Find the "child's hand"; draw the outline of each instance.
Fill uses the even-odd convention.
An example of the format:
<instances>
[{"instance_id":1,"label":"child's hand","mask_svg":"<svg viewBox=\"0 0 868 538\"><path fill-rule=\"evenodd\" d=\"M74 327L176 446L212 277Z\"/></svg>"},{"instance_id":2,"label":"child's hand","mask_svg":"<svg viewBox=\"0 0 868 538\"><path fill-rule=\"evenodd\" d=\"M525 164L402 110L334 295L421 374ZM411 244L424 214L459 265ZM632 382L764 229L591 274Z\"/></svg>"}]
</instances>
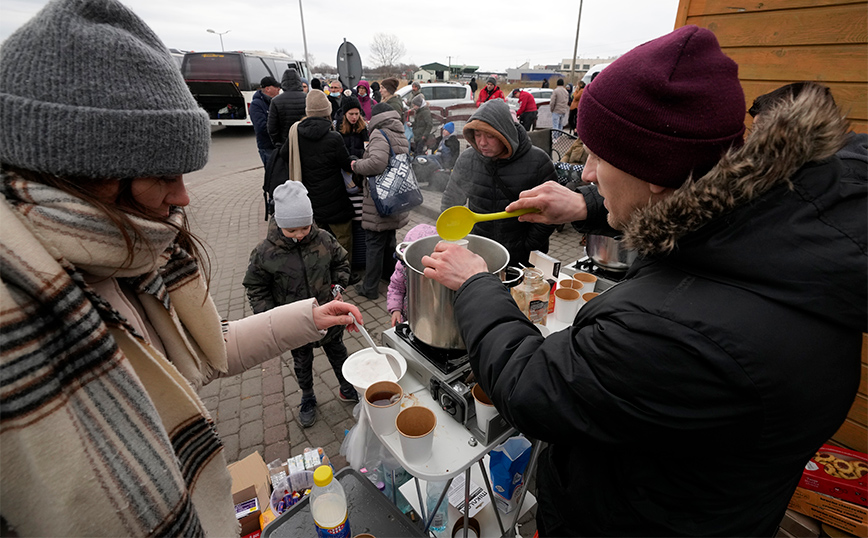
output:
<instances>
[{"instance_id":1,"label":"child's hand","mask_svg":"<svg viewBox=\"0 0 868 538\"><path fill-rule=\"evenodd\" d=\"M397 310L391 313L391 326L393 327L398 323L402 322L403 321L401 312Z\"/></svg>"}]
</instances>

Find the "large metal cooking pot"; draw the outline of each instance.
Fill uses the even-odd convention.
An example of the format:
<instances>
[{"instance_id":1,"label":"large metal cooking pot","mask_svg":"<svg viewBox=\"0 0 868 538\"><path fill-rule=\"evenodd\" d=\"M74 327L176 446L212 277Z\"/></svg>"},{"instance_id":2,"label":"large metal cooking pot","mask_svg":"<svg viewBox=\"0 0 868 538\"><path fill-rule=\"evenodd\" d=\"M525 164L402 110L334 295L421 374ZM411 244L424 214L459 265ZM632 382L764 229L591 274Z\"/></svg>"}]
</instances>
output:
<instances>
[{"instance_id":1,"label":"large metal cooking pot","mask_svg":"<svg viewBox=\"0 0 868 538\"><path fill-rule=\"evenodd\" d=\"M423 238L410 243L403 242L397 245L396 250L399 257L407 269L408 322L413 333L419 340L431 346L449 349L464 349L465 345L461 337L453 309L453 302L456 292L437 282L424 276L424 267L421 262L423 256L430 255L441 238L435 235ZM497 242L480 236L469 235L464 238L468 241L467 248L484 259L491 273L499 276L508 285L514 285L521 277L521 271L513 268L507 268L509 257L507 250ZM506 281L507 269L517 272L519 277Z\"/></svg>"},{"instance_id":2,"label":"large metal cooking pot","mask_svg":"<svg viewBox=\"0 0 868 538\"><path fill-rule=\"evenodd\" d=\"M628 270L637 257L637 252L624 246L621 240L607 236L587 234L585 238L585 248L587 256L595 263L604 269L611 271L624 272Z\"/></svg>"}]
</instances>

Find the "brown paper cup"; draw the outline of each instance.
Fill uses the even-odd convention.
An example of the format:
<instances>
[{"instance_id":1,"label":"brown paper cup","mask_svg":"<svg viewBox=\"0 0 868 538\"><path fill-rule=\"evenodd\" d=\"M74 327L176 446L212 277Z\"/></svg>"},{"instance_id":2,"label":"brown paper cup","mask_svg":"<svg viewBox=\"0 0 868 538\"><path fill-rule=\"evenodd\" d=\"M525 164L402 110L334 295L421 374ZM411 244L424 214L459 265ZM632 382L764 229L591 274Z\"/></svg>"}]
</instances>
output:
<instances>
[{"instance_id":1,"label":"brown paper cup","mask_svg":"<svg viewBox=\"0 0 868 538\"><path fill-rule=\"evenodd\" d=\"M489 421L498 414L496 409L493 403L490 399L484 392L479 384L475 384L471 390L475 403L477 422L477 426L482 432L487 434L487 429Z\"/></svg>"},{"instance_id":2,"label":"brown paper cup","mask_svg":"<svg viewBox=\"0 0 868 538\"><path fill-rule=\"evenodd\" d=\"M400 441L404 458L407 462L417 464L425 463L431 457L435 427L437 422L434 412L423 406L417 405L400 411L395 421L396 427L400 437Z\"/></svg>"},{"instance_id":3,"label":"brown paper cup","mask_svg":"<svg viewBox=\"0 0 868 538\"><path fill-rule=\"evenodd\" d=\"M562 288L555 291L556 298L555 309L555 319L564 323L572 323L575 317L583 303L580 290L567 288Z\"/></svg>"},{"instance_id":4,"label":"brown paper cup","mask_svg":"<svg viewBox=\"0 0 868 538\"><path fill-rule=\"evenodd\" d=\"M592 299L596 297L601 294L594 292L589 292L591 293L586 293L582 295L582 298L586 304L588 302Z\"/></svg>"},{"instance_id":5,"label":"brown paper cup","mask_svg":"<svg viewBox=\"0 0 868 538\"><path fill-rule=\"evenodd\" d=\"M594 292L597 280L597 277L589 273L582 272L578 272L573 275L573 279L582 283L583 285L583 293Z\"/></svg>"},{"instance_id":6,"label":"brown paper cup","mask_svg":"<svg viewBox=\"0 0 868 538\"><path fill-rule=\"evenodd\" d=\"M401 386L397 383L390 381L381 381L372 384L367 388L364 394L365 407L373 429L377 433L384 436L395 432L395 420L401 409L401 402L404 394ZM391 399L395 394L400 395L395 402L384 404L383 402Z\"/></svg>"},{"instance_id":7,"label":"brown paper cup","mask_svg":"<svg viewBox=\"0 0 868 538\"><path fill-rule=\"evenodd\" d=\"M583 287L583 283L579 281L572 279L564 279L558 282L558 289L575 289L579 290Z\"/></svg>"}]
</instances>

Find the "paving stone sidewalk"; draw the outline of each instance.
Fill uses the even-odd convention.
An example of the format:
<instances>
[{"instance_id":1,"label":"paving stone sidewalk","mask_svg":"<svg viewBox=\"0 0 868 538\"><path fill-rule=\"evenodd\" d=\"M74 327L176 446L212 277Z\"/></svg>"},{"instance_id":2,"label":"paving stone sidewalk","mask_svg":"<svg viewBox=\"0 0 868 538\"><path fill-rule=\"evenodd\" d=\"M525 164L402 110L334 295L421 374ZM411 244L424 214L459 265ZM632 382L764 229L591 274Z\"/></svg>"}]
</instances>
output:
<instances>
[{"instance_id":1,"label":"paving stone sidewalk","mask_svg":"<svg viewBox=\"0 0 868 538\"><path fill-rule=\"evenodd\" d=\"M338 453L346 431L354 425L353 405L338 400L338 382L324 353L317 349L314 361L314 389L318 403L318 421L310 428L304 429L299 424L297 416L301 393L295 378L290 354L270 360L240 375L216 380L201 389L199 394L216 423L219 434L226 448L227 462L237 461L257 450L267 462L301 453L305 447L322 447L338 469L345 466L347 461ZM251 250L265 237L266 228L261 190L262 168L236 173L191 186L190 220L195 233L205 242L211 265L211 291L220 314L230 320L239 319L252 314L242 283ZM355 294L351 287L345 294L345 300L356 304L363 313L366 327L376 341L380 342L380 334L391 326L386 306L386 281L380 281L380 299L370 300ZM576 260L580 250L578 234L568 226L564 231L553 234L549 253L565 263ZM424 191L425 203L413 211L409 224L396 233L399 242L409 229L420 223L434 224L440 208L440 192ZM350 354L366 346L354 333L345 333L344 341ZM532 536L536 527L530 515L522 518L521 536Z\"/></svg>"}]
</instances>

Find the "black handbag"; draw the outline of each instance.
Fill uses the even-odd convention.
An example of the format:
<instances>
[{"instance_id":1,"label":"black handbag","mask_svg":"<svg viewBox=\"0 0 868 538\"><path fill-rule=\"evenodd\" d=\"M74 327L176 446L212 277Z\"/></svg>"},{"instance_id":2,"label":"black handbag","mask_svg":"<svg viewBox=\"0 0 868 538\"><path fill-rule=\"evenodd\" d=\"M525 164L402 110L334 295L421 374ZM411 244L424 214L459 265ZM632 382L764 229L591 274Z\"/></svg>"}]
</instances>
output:
<instances>
[{"instance_id":1,"label":"black handbag","mask_svg":"<svg viewBox=\"0 0 868 538\"><path fill-rule=\"evenodd\" d=\"M423 197L410 161L409 154L396 155L385 132L381 128L380 131L389 145L390 157L386 169L378 175L368 177L368 184L371 197L379 214L383 216L389 216L407 211L422 204Z\"/></svg>"}]
</instances>

